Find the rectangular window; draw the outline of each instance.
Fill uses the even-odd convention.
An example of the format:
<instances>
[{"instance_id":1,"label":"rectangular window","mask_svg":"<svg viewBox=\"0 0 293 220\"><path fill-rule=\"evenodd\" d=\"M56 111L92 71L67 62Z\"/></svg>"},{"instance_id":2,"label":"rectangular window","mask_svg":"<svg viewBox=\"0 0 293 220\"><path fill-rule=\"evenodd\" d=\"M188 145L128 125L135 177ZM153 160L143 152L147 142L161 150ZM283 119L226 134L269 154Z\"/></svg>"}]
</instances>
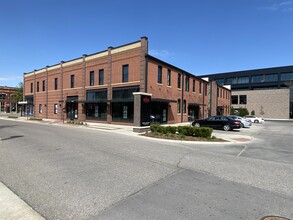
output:
<instances>
[{"instance_id":1,"label":"rectangular window","mask_svg":"<svg viewBox=\"0 0 293 220\"><path fill-rule=\"evenodd\" d=\"M208 86L207 84L204 84L205 94L205 96L207 96Z\"/></svg>"},{"instance_id":2,"label":"rectangular window","mask_svg":"<svg viewBox=\"0 0 293 220\"><path fill-rule=\"evenodd\" d=\"M55 78L54 81L54 89L57 90L58 90L58 78Z\"/></svg>"},{"instance_id":3,"label":"rectangular window","mask_svg":"<svg viewBox=\"0 0 293 220\"><path fill-rule=\"evenodd\" d=\"M288 81L293 80L293 73L281 73L281 81Z\"/></svg>"},{"instance_id":4,"label":"rectangular window","mask_svg":"<svg viewBox=\"0 0 293 220\"><path fill-rule=\"evenodd\" d=\"M269 74L264 76L265 78L265 82L273 82L278 81L278 74Z\"/></svg>"},{"instance_id":5,"label":"rectangular window","mask_svg":"<svg viewBox=\"0 0 293 220\"><path fill-rule=\"evenodd\" d=\"M217 97L219 97L219 90L221 89L217 88Z\"/></svg>"},{"instance_id":6,"label":"rectangular window","mask_svg":"<svg viewBox=\"0 0 293 220\"><path fill-rule=\"evenodd\" d=\"M169 68L167 71L167 86L171 86L171 71Z\"/></svg>"},{"instance_id":7,"label":"rectangular window","mask_svg":"<svg viewBox=\"0 0 293 220\"><path fill-rule=\"evenodd\" d=\"M238 84L250 83L249 82L249 77L247 76L243 77L238 77Z\"/></svg>"},{"instance_id":8,"label":"rectangular window","mask_svg":"<svg viewBox=\"0 0 293 220\"><path fill-rule=\"evenodd\" d=\"M104 69L100 69L99 72L99 85L103 85L104 83Z\"/></svg>"},{"instance_id":9,"label":"rectangular window","mask_svg":"<svg viewBox=\"0 0 293 220\"><path fill-rule=\"evenodd\" d=\"M183 113L186 113L186 100L183 100Z\"/></svg>"},{"instance_id":10,"label":"rectangular window","mask_svg":"<svg viewBox=\"0 0 293 220\"><path fill-rule=\"evenodd\" d=\"M0 94L0 98L1 100L5 100L6 98L6 94ZM3 104L4 106L4 103Z\"/></svg>"},{"instance_id":11,"label":"rectangular window","mask_svg":"<svg viewBox=\"0 0 293 220\"><path fill-rule=\"evenodd\" d=\"M33 93L33 83L31 83L30 86L30 92Z\"/></svg>"},{"instance_id":12,"label":"rectangular window","mask_svg":"<svg viewBox=\"0 0 293 220\"><path fill-rule=\"evenodd\" d=\"M240 100L240 104L247 104L247 96L245 95L241 95L239 96Z\"/></svg>"},{"instance_id":13,"label":"rectangular window","mask_svg":"<svg viewBox=\"0 0 293 220\"><path fill-rule=\"evenodd\" d=\"M193 90L191 91L195 92L195 79L193 79Z\"/></svg>"},{"instance_id":14,"label":"rectangular window","mask_svg":"<svg viewBox=\"0 0 293 220\"><path fill-rule=\"evenodd\" d=\"M185 81L185 91L189 92L189 81L190 77L187 75L186 74Z\"/></svg>"},{"instance_id":15,"label":"rectangular window","mask_svg":"<svg viewBox=\"0 0 293 220\"><path fill-rule=\"evenodd\" d=\"M128 65L123 65L122 68L122 82L128 82L128 73L129 69L128 71Z\"/></svg>"},{"instance_id":16,"label":"rectangular window","mask_svg":"<svg viewBox=\"0 0 293 220\"><path fill-rule=\"evenodd\" d=\"M233 78L227 78L226 80L226 84L230 85L233 84L237 84L237 80L236 77L231 77Z\"/></svg>"},{"instance_id":17,"label":"rectangular window","mask_svg":"<svg viewBox=\"0 0 293 220\"><path fill-rule=\"evenodd\" d=\"M199 92L201 95L202 91L202 82L200 82L199 85Z\"/></svg>"},{"instance_id":18,"label":"rectangular window","mask_svg":"<svg viewBox=\"0 0 293 220\"><path fill-rule=\"evenodd\" d=\"M255 75L251 77L251 82L254 83L264 82L264 78L263 75Z\"/></svg>"},{"instance_id":19,"label":"rectangular window","mask_svg":"<svg viewBox=\"0 0 293 220\"><path fill-rule=\"evenodd\" d=\"M42 104L39 104L39 113L42 113Z\"/></svg>"},{"instance_id":20,"label":"rectangular window","mask_svg":"<svg viewBox=\"0 0 293 220\"><path fill-rule=\"evenodd\" d=\"M178 99L177 104L177 113L178 113L182 112L180 111L181 109L180 110L181 105L181 101L182 100Z\"/></svg>"},{"instance_id":21,"label":"rectangular window","mask_svg":"<svg viewBox=\"0 0 293 220\"><path fill-rule=\"evenodd\" d=\"M70 84L71 88L74 88L74 82L75 84L74 79L75 79L74 75L71 75L70 78Z\"/></svg>"},{"instance_id":22,"label":"rectangular window","mask_svg":"<svg viewBox=\"0 0 293 220\"><path fill-rule=\"evenodd\" d=\"M238 104L238 95L233 95L232 94L231 99L232 104Z\"/></svg>"},{"instance_id":23,"label":"rectangular window","mask_svg":"<svg viewBox=\"0 0 293 220\"><path fill-rule=\"evenodd\" d=\"M90 71L90 86L94 86L94 71Z\"/></svg>"},{"instance_id":24,"label":"rectangular window","mask_svg":"<svg viewBox=\"0 0 293 220\"><path fill-rule=\"evenodd\" d=\"M218 85L224 85L225 80L223 79L217 79L216 82Z\"/></svg>"},{"instance_id":25,"label":"rectangular window","mask_svg":"<svg viewBox=\"0 0 293 220\"><path fill-rule=\"evenodd\" d=\"M182 74L178 73L178 79L177 88L181 88L181 75Z\"/></svg>"},{"instance_id":26,"label":"rectangular window","mask_svg":"<svg viewBox=\"0 0 293 220\"><path fill-rule=\"evenodd\" d=\"M37 92L39 92L39 82L37 82Z\"/></svg>"},{"instance_id":27,"label":"rectangular window","mask_svg":"<svg viewBox=\"0 0 293 220\"><path fill-rule=\"evenodd\" d=\"M158 78L157 83L162 84L162 66L158 66Z\"/></svg>"},{"instance_id":28,"label":"rectangular window","mask_svg":"<svg viewBox=\"0 0 293 220\"><path fill-rule=\"evenodd\" d=\"M43 80L42 83L42 91L45 91L45 80Z\"/></svg>"},{"instance_id":29,"label":"rectangular window","mask_svg":"<svg viewBox=\"0 0 293 220\"><path fill-rule=\"evenodd\" d=\"M54 104L54 114L57 114L58 112L58 104Z\"/></svg>"}]
</instances>

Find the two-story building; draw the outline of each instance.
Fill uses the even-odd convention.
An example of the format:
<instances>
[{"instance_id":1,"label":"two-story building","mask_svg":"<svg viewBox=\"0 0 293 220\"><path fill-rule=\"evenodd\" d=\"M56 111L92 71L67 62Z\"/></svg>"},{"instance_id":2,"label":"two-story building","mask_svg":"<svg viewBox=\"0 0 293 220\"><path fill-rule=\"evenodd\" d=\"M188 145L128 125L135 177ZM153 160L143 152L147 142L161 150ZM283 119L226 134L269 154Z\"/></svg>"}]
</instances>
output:
<instances>
[{"instance_id":1,"label":"two-story building","mask_svg":"<svg viewBox=\"0 0 293 220\"><path fill-rule=\"evenodd\" d=\"M27 102L27 112L34 117L59 119L63 120L72 119L83 121L97 121L107 123L124 123L139 126L148 124L149 120L168 124L183 122L196 118L205 118L210 114L229 114L231 94L229 88L224 87L196 76L180 68L167 63L148 54L148 37L143 37L138 41L118 47L110 47L104 51L89 55L84 55L79 58L39 69L24 74L24 95Z\"/></svg>"}]
</instances>

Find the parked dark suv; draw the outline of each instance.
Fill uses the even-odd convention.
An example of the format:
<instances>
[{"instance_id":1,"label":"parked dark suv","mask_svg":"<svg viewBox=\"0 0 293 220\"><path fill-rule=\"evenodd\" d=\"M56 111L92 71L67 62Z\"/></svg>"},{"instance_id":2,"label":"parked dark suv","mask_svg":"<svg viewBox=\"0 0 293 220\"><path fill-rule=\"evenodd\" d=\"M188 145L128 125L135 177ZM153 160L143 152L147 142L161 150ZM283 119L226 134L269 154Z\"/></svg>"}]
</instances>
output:
<instances>
[{"instance_id":1,"label":"parked dark suv","mask_svg":"<svg viewBox=\"0 0 293 220\"><path fill-rule=\"evenodd\" d=\"M192 122L192 126L201 127L210 127L214 129L222 129L226 131L227 131L235 129L240 129L241 127L241 121L237 120L234 119L228 116L212 116L208 118L203 120L196 120Z\"/></svg>"}]
</instances>

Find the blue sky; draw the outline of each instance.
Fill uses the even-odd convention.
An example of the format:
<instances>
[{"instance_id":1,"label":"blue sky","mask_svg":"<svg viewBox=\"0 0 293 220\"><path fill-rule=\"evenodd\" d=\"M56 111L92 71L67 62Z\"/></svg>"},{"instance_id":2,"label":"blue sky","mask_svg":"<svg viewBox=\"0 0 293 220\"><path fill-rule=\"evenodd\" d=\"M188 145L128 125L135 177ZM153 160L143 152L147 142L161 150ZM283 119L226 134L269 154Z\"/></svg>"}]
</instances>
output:
<instances>
[{"instance_id":1,"label":"blue sky","mask_svg":"<svg viewBox=\"0 0 293 220\"><path fill-rule=\"evenodd\" d=\"M139 40L143 36L147 36L149 40L149 53L154 56L181 68L196 75L289 65L293 65L293 0L182 0L178 1L162 0L135 1L131 0L0 0L0 86L15 86L22 81L24 71L28 72L64 61L104 50L111 46L117 46Z\"/></svg>"}]
</instances>

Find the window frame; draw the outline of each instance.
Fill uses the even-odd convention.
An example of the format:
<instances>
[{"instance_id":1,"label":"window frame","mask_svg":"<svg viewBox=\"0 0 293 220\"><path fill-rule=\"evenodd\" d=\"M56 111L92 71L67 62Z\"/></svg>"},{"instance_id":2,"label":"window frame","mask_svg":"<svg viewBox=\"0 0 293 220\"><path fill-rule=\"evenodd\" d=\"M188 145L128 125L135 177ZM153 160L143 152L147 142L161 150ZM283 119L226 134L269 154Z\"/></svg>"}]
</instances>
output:
<instances>
[{"instance_id":1,"label":"window frame","mask_svg":"<svg viewBox=\"0 0 293 220\"><path fill-rule=\"evenodd\" d=\"M99 85L104 85L104 69L99 69Z\"/></svg>"},{"instance_id":2,"label":"window frame","mask_svg":"<svg viewBox=\"0 0 293 220\"><path fill-rule=\"evenodd\" d=\"M163 67L160 65L158 65L158 73L157 77L158 75L157 82L158 84L162 84L162 80L163 76L162 78L163 72Z\"/></svg>"},{"instance_id":3,"label":"window frame","mask_svg":"<svg viewBox=\"0 0 293 220\"><path fill-rule=\"evenodd\" d=\"M124 83L129 82L129 64L124 64L126 65L122 65L122 82Z\"/></svg>"},{"instance_id":4,"label":"window frame","mask_svg":"<svg viewBox=\"0 0 293 220\"><path fill-rule=\"evenodd\" d=\"M89 86L94 86L94 84L95 72L94 71L90 71L89 74Z\"/></svg>"},{"instance_id":5,"label":"window frame","mask_svg":"<svg viewBox=\"0 0 293 220\"><path fill-rule=\"evenodd\" d=\"M74 88L75 84L74 86L75 82L75 76L73 73L70 77L70 88Z\"/></svg>"}]
</instances>

